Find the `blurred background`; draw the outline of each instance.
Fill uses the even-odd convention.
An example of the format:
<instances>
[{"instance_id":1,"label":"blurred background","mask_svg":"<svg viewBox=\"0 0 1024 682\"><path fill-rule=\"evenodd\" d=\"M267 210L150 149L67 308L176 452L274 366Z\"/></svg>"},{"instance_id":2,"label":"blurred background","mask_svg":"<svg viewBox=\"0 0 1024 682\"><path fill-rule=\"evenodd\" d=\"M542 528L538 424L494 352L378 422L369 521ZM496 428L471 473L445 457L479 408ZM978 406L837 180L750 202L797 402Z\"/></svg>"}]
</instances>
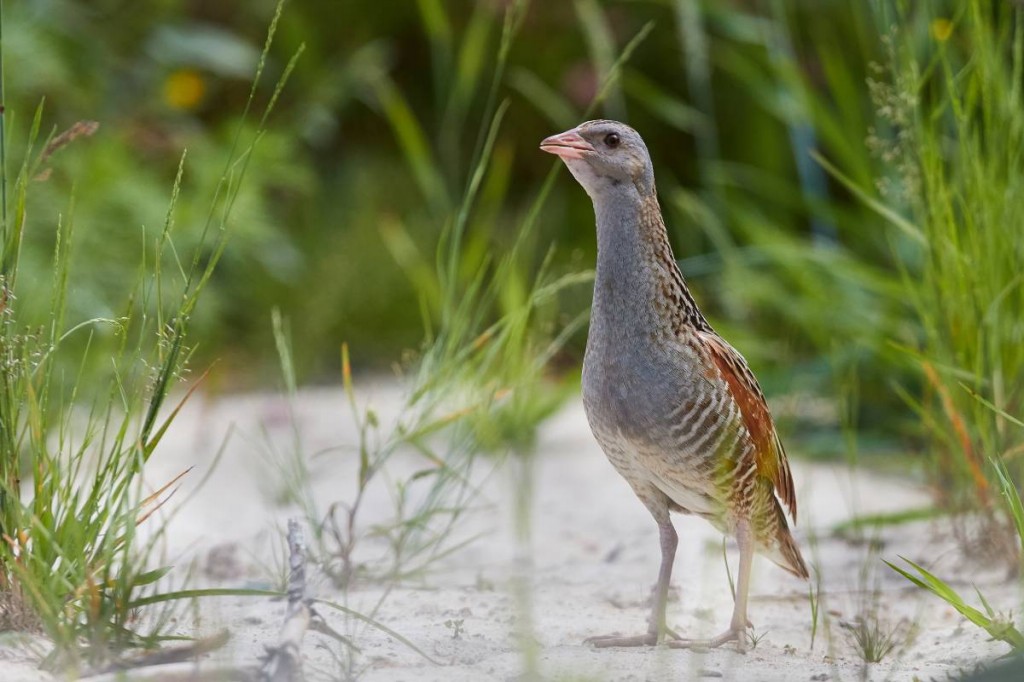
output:
<instances>
[{"instance_id":1,"label":"blurred background","mask_svg":"<svg viewBox=\"0 0 1024 682\"><path fill-rule=\"evenodd\" d=\"M468 274L511 248L534 205L537 219L494 314L545 264L556 274L592 269L596 245L589 199L563 170L537 204L555 160L537 150L540 138L576 125L598 98L592 115L626 120L643 134L652 153L670 234L694 293L716 328L747 356L772 399L786 435L805 454L834 457L913 451L931 429L935 448L958 449L959 435L942 405L945 388L932 381L916 355L944 326L927 327L907 283L922 279L928 256L902 215L914 212L914 170L901 150L901 59L925 64L940 50L955 66L970 58L972 37L956 30L962 3L876 3L859 0L582 0L518 4L499 0L405 0L397 2L290 0L266 69L276 79L301 45L305 46L262 139L237 204L229 246L194 317L195 366L213 366L212 390L277 386L279 372L270 319L275 307L288 319L299 380L308 383L337 383L341 342L348 342L356 371L385 372L417 351L439 317L435 252L460 203L495 103L508 102L465 233L460 266ZM162 226L181 152L189 150L176 219L176 249L197 245L206 207L245 103L274 0L32 1L5 7L6 106L10 157L17 160L40 102L42 131L64 131L79 121L98 121L97 132L56 151L30 194L24 256L39 285L23 284L22 297L45 296L57 220L72 214L77 225L69 318L116 317L139 267L141 244ZM574 331L545 370L552 381L576 381L586 325ZM574 319L590 305L589 282L559 290L553 326ZM498 79L493 81L507 21L517 22ZM1001 364L1009 386L1022 365ZM1014 3L979 4L998 14Z\"/></svg>"}]
</instances>

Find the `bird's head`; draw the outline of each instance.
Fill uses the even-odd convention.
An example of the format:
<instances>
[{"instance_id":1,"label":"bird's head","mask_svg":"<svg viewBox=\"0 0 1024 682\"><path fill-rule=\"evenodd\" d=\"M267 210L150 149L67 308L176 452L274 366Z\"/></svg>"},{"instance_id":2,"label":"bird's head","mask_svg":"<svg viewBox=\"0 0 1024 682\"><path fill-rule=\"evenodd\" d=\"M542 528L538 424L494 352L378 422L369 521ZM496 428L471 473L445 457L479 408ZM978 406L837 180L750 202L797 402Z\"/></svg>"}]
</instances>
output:
<instances>
[{"instance_id":1,"label":"bird's head","mask_svg":"<svg viewBox=\"0 0 1024 682\"><path fill-rule=\"evenodd\" d=\"M608 120L596 120L583 123L571 130L546 138L541 142L540 149L559 156L590 197L595 200L608 194L611 190L635 188L642 196L652 196L655 192L653 169L647 148L639 134L632 128L622 123Z\"/></svg>"}]
</instances>

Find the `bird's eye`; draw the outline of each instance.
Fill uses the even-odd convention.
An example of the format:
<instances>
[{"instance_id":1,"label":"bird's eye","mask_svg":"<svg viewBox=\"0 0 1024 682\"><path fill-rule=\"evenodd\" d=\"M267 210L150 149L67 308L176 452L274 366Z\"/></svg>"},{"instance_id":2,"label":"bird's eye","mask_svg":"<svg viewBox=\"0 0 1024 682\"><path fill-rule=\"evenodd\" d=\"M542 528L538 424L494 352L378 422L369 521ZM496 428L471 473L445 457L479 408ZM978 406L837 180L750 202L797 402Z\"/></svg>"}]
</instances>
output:
<instances>
[{"instance_id":1,"label":"bird's eye","mask_svg":"<svg viewBox=\"0 0 1024 682\"><path fill-rule=\"evenodd\" d=\"M620 142L620 138L618 134L614 133L610 133L605 136L604 141L607 146L611 148L619 146Z\"/></svg>"}]
</instances>

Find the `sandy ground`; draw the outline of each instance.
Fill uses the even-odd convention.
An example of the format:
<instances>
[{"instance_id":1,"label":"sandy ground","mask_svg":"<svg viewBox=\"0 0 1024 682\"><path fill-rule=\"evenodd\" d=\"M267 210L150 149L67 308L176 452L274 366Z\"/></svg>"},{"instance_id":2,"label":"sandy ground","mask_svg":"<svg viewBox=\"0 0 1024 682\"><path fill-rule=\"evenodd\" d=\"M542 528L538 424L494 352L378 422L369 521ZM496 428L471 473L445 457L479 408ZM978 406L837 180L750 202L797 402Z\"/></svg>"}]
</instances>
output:
<instances>
[{"instance_id":1,"label":"sandy ground","mask_svg":"<svg viewBox=\"0 0 1024 682\"><path fill-rule=\"evenodd\" d=\"M366 611L381 602L375 618L410 639L436 662L431 662L380 631L326 609L322 611L333 628L352 637L362 650L357 659L361 678L368 681L515 680L530 678L525 643L542 678L553 680L911 680L943 679L1007 652L947 607L914 589L880 562L903 555L925 563L973 598L972 582L999 608L1019 610L1021 593L1003 569L966 557L939 522L908 524L872 532L870 543L832 530L849 517L920 507L929 501L924 491L909 482L845 468L793 462L801 515L798 538L821 578L820 614L813 648L808 586L762 559L755 561L750 617L760 641L744 656L729 648L705 652L666 649L596 650L582 643L592 634L639 633L646 627L647 602L660 557L655 523L607 462L590 435L580 403L573 403L543 427L535 463L529 553L517 549L513 497L521 478L512 466L478 468L481 495L459 534L483 536L418 579L395 586L359 583L344 596L315 575L309 586L317 595ZM194 466L177 498L184 503L170 521L166 551L181 577L190 564L206 587L277 587L286 561L281 529L296 508L280 502L285 485L267 443L286 453L296 426L307 452L327 451L311 459L312 490L320 505L351 498L354 490L354 454L337 446L354 443L352 423L340 390L309 390L298 395L295 421L281 397L263 394L192 401L151 463L147 478L156 487L189 466ZM680 538L669 624L688 636L711 636L725 627L731 610L730 589L723 564L721 537L701 520L677 516ZM283 602L251 597L206 599L197 613L176 623L182 634L231 629L231 643L213 657L248 664L276 637L284 612ZM859 617L877 620L882 633L894 632L895 648L880 663L864 664L849 628ZM16 640L0 640L0 681L51 679L35 670L35 653ZM310 679L339 679L338 643L311 632L303 643ZM400 400L400 390L387 384L365 387L359 394L378 407L386 422ZM394 505L383 485L367 498L365 524L386 520ZM411 453L394 459L391 480L424 465ZM218 467L209 471L229 429L232 433ZM369 539L364 550L371 554L381 547ZM729 546L730 566L736 567L736 550Z\"/></svg>"}]
</instances>

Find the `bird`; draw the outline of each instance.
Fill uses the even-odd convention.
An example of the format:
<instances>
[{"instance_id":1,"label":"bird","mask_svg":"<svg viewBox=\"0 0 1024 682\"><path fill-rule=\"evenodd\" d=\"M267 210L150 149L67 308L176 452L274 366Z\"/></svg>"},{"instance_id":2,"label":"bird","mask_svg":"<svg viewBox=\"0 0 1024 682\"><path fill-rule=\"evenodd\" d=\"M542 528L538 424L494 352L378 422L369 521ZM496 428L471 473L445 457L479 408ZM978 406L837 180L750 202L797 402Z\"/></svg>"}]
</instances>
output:
<instances>
[{"instance_id":1,"label":"bird","mask_svg":"<svg viewBox=\"0 0 1024 682\"><path fill-rule=\"evenodd\" d=\"M715 332L695 302L675 259L657 196L653 166L645 142L633 128L614 120L591 120L541 141L540 150L558 156L592 200L596 220L597 254L592 310L582 372L582 397L590 429L607 458L651 514L659 527L661 562L646 633L633 636L595 636L585 640L597 648L664 645L674 648L715 648L732 641L740 652L747 647L747 606L753 557L755 551L801 579L810 575L790 528L783 506L796 524L797 506L793 479L785 452L761 388L743 356ZM669 512L697 515L737 542L740 558L731 619L727 630L710 639L685 639L666 626L666 605L678 538Z\"/></svg>"}]
</instances>

